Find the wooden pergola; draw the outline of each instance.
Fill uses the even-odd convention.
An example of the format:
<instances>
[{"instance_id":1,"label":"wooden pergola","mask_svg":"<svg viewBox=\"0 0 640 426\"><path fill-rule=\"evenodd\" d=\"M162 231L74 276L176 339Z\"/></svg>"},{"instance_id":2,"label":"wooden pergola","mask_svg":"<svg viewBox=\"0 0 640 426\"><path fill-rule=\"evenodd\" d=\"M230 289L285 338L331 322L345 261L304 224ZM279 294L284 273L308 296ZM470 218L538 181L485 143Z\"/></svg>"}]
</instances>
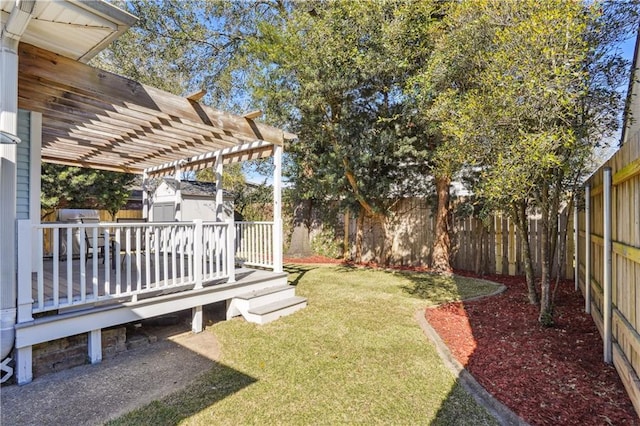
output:
<instances>
[{"instance_id":1,"label":"wooden pergola","mask_svg":"<svg viewBox=\"0 0 640 426\"><path fill-rule=\"evenodd\" d=\"M42 113L42 161L84 167L141 174L147 169L153 174L173 173L173 166L179 163L183 169L196 170L214 165L216 156L221 155L224 163L267 157L273 154L274 146L280 146L295 136L274 127L256 122L252 113L244 116L230 114L200 104L195 96L191 98L181 97L87 65L29 44L20 43L19 50L18 107Z\"/></svg>"}]
</instances>

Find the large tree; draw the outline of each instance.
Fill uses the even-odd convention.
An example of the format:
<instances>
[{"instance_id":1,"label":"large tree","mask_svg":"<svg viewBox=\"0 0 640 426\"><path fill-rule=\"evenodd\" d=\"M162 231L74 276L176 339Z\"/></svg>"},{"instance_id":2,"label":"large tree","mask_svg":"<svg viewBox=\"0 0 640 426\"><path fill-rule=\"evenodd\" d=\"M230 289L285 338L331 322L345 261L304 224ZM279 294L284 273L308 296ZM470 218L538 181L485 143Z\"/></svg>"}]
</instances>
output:
<instances>
[{"instance_id":1,"label":"large tree","mask_svg":"<svg viewBox=\"0 0 640 426\"><path fill-rule=\"evenodd\" d=\"M470 40L482 40L481 50L469 49L468 53L481 59L470 71L475 86L465 91L456 90L454 107L443 115L443 133L467 149L476 165L481 168L481 180L475 190L494 206L510 213L525 243L527 234L527 212L534 212L540 216L542 239L542 264L540 292L540 321L544 324L553 324L553 309L550 287L552 264L558 239L558 215L564 202L574 189L585 170L585 164L597 140L595 136L609 133L615 129L615 111L620 105L620 96L616 91L623 62L618 54L599 55L611 42L611 38L600 35L605 22L612 23L611 4L588 4L555 0L536 1L532 0L494 2L487 0L458 3L456 14L469 17L481 15L485 21L485 30L476 38L469 32ZM526 244L524 248L531 302L538 302ZM463 26L452 30L462 32L467 29ZM608 104L600 104L606 97Z\"/></svg>"},{"instance_id":2,"label":"large tree","mask_svg":"<svg viewBox=\"0 0 640 426\"><path fill-rule=\"evenodd\" d=\"M424 180L425 164L425 145L421 139L423 126L414 109L410 108L403 90L409 68L398 54L396 41L391 36L396 29L398 13L407 6L405 2L366 2L334 1L295 4L286 19L276 25L263 23L258 36L249 44L247 52L254 66L252 76L254 94L261 102L271 119L283 124L290 124L299 137L299 142L287 147L292 159L289 171L302 199L331 199L345 207L371 217L385 229L390 207L396 198L412 191ZM386 262L386 251L383 247L379 261Z\"/></svg>"},{"instance_id":3,"label":"large tree","mask_svg":"<svg viewBox=\"0 0 640 426\"><path fill-rule=\"evenodd\" d=\"M429 151L430 155L430 173L435 183L436 196L435 231L431 267L434 271L447 273L451 271L451 242L449 224L451 214L450 195L450 184L467 162L467 157L472 155L468 147L459 138L447 131L448 122L454 119L460 99L476 86L474 71L484 68L484 59L481 53L485 46L485 40L490 30L486 18L478 8L468 6L474 3L468 1L464 7L456 2L443 2L433 15L436 19L428 25L418 27L423 37L435 40L433 46L421 46L425 62L408 81L408 89L414 94L421 113L430 125ZM410 44L405 47L407 57L411 58L414 47Z\"/></svg>"}]
</instances>

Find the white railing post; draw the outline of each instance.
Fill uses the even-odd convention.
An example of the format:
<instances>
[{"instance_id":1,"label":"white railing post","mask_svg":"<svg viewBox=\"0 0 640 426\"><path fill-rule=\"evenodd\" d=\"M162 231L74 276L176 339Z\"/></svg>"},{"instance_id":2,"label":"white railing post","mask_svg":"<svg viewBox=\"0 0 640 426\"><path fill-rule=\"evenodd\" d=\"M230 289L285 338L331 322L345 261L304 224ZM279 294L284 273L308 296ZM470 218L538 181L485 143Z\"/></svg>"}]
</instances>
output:
<instances>
[{"instance_id":1,"label":"white railing post","mask_svg":"<svg viewBox=\"0 0 640 426\"><path fill-rule=\"evenodd\" d=\"M610 167L605 167L603 175L603 204L604 216L603 214L604 228L603 235L604 243L603 256L604 254L603 265L603 326L604 330L603 335L603 342L604 362L608 363L612 363L612 204L611 199L612 173Z\"/></svg>"},{"instance_id":2,"label":"white railing post","mask_svg":"<svg viewBox=\"0 0 640 426\"><path fill-rule=\"evenodd\" d=\"M231 217L227 219L226 242L226 256L227 272L229 276L228 281L230 283L235 282L235 228L234 219L232 215Z\"/></svg>"},{"instance_id":3,"label":"white railing post","mask_svg":"<svg viewBox=\"0 0 640 426\"><path fill-rule=\"evenodd\" d=\"M193 253L194 253L194 270L195 288L202 288L203 280L203 258L203 223L201 219L195 219L194 222L195 225L194 230Z\"/></svg>"},{"instance_id":4,"label":"white railing post","mask_svg":"<svg viewBox=\"0 0 640 426\"><path fill-rule=\"evenodd\" d=\"M32 288L32 262L21 262L18 267L18 304L17 323L33 321L32 310L33 301ZM18 259L30 259L32 252L32 228L30 220L18 220ZM42 262L42 257L40 256L39 262Z\"/></svg>"}]
</instances>

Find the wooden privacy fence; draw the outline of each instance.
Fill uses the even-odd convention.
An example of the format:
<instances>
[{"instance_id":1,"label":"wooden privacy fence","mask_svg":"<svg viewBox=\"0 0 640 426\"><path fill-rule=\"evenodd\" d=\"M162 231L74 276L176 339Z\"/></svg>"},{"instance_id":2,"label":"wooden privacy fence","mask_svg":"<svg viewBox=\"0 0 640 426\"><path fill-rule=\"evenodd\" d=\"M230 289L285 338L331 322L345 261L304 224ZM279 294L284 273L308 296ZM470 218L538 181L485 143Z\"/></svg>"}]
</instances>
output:
<instances>
[{"instance_id":1,"label":"wooden privacy fence","mask_svg":"<svg viewBox=\"0 0 640 426\"><path fill-rule=\"evenodd\" d=\"M485 224L474 218L468 218L455 221L452 228L453 268L465 270L479 270L483 272L510 275L524 274L521 239L517 236L514 223L505 215L496 214ZM399 201L395 206L392 216L387 224L387 255L392 265L405 266L420 266L429 264L435 231L435 221L432 214L432 208L424 198L407 198ZM385 233L382 225L366 217L363 224L362 262L380 261L385 243ZM561 277L573 278L573 218L563 214L560 219L559 229L568 228L567 243L558 244L557 257L554 263L554 276L556 269L555 265L562 262ZM539 275L541 270L541 228L537 219L533 218L529 220L529 239L531 247L534 271ZM355 258L356 251L357 221L345 219L351 257Z\"/></svg>"},{"instance_id":2,"label":"wooden privacy fence","mask_svg":"<svg viewBox=\"0 0 640 426\"><path fill-rule=\"evenodd\" d=\"M605 361L614 364L638 413L640 414L640 383L638 376L640 369L640 153L640 139L638 134L630 140L588 180L585 190L585 206L578 216L578 284L585 298L585 310L591 314L603 338L603 352Z\"/></svg>"}]
</instances>

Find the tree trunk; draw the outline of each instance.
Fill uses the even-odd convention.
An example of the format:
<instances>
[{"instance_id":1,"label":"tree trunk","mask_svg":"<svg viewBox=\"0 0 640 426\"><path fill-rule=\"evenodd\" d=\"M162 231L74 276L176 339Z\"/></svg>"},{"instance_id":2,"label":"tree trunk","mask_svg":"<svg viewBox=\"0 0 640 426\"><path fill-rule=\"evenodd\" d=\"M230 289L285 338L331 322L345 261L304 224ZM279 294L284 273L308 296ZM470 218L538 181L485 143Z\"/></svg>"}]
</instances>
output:
<instances>
[{"instance_id":1,"label":"tree trunk","mask_svg":"<svg viewBox=\"0 0 640 426\"><path fill-rule=\"evenodd\" d=\"M559 255L555 269L556 271L555 282L552 294L552 303L554 303L557 290L559 286L560 280L562 276L562 269L566 260L567 250L568 218L568 214L573 211L573 200L572 198L566 210L567 214L563 214L559 217L563 218L565 224L558 232L558 251ZM567 219L564 219L565 215Z\"/></svg>"},{"instance_id":2,"label":"tree trunk","mask_svg":"<svg viewBox=\"0 0 640 426\"><path fill-rule=\"evenodd\" d=\"M541 224L541 288L540 307L539 322L544 326L553 326L553 313L550 294L550 279L551 275L550 264L551 249L550 232L550 210L548 189L545 185L542 190L541 199L541 209L542 211Z\"/></svg>"},{"instance_id":3,"label":"tree trunk","mask_svg":"<svg viewBox=\"0 0 640 426\"><path fill-rule=\"evenodd\" d=\"M432 261L431 268L434 272L447 274L452 272L452 268L450 262L450 245L451 245L448 226L449 200L450 194L449 195L450 176L440 176L436 178L437 205L435 231L435 238L432 255Z\"/></svg>"},{"instance_id":4,"label":"tree trunk","mask_svg":"<svg viewBox=\"0 0 640 426\"><path fill-rule=\"evenodd\" d=\"M350 211L345 209L344 218L344 228L343 251L343 261L347 261L351 259L351 250L349 241L350 219Z\"/></svg>"},{"instance_id":5,"label":"tree trunk","mask_svg":"<svg viewBox=\"0 0 640 426\"><path fill-rule=\"evenodd\" d=\"M301 200L296 206L294 212L293 230L287 255L293 257L303 257L313 255L310 242L310 231L312 207L312 200Z\"/></svg>"},{"instance_id":6,"label":"tree trunk","mask_svg":"<svg viewBox=\"0 0 640 426\"><path fill-rule=\"evenodd\" d=\"M358 215L356 233L356 244L355 263L362 263L362 255L364 232L363 228L364 226L365 213L363 209L360 209Z\"/></svg>"},{"instance_id":7,"label":"tree trunk","mask_svg":"<svg viewBox=\"0 0 640 426\"><path fill-rule=\"evenodd\" d=\"M513 209L516 227L516 231L521 240L525 275L527 285L529 302L534 305L538 305L539 301L535 283L535 277L531 255L531 250L529 240L528 220L526 212L526 203L523 201L513 203Z\"/></svg>"},{"instance_id":8,"label":"tree trunk","mask_svg":"<svg viewBox=\"0 0 640 426\"><path fill-rule=\"evenodd\" d=\"M559 240L559 234L560 204L561 196L560 192L562 177L563 176L559 175L556 178L556 184L552 190L551 205L549 215L550 232L549 237L550 242L549 259L552 266L550 272L549 282L551 282L553 267L556 263L555 261ZM555 294L559 280L558 278L554 291L551 293L550 302L553 307ZM566 239L566 224L564 230L563 240L560 244L564 255L564 243ZM559 277L562 264L558 261L557 270L558 277ZM571 201L568 210L570 212L573 204ZM560 261L564 262L564 256L562 256ZM565 223L568 224L568 219Z\"/></svg>"}]
</instances>

